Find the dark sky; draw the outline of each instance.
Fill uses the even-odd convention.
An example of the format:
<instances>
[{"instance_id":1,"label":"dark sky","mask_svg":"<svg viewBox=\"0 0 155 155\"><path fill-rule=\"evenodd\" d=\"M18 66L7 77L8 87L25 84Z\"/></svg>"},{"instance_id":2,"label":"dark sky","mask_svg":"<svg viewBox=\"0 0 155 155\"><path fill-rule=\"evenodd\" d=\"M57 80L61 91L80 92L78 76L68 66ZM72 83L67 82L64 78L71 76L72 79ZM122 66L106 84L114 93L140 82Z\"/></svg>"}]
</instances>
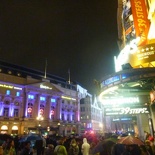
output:
<instances>
[{"instance_id":1,"label":"dark sky","mask_svg":"<svg viewBox=\"0 0 155 155\"><path fill-rule=\"evenodd\" d=\"M117 36L117 0L107 1L109 0L48 0L44 1L37 0L27 1L29 0L9 1L5 0L0 2L0 59L8 62L39 70L44 71L46 57L48 63L47 72L64 78L68 79L68 70L70 67L71 81L78 81L85 88L90 92L95 94L93 80L96 79L100 81L102 77L113 72L114 72L114 61L113 56L118 55Z\"/></svg>"}]
</instances>

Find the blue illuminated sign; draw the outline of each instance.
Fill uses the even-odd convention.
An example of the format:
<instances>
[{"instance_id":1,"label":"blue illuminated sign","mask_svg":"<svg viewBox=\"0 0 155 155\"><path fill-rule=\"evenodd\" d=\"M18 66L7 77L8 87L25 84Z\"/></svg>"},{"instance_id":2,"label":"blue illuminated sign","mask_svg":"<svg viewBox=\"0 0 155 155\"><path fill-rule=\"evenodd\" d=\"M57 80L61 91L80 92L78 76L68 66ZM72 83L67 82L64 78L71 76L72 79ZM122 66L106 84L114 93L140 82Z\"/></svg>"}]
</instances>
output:
<instances>
[{"instance_id":1,"label":"blue illuminated sign","mask_svg":"<svg viewBox=\"0 0 155 155\"><path fill-rule=\"evenodd\" d=\"M120 76L118 75L113 77L112 77L104 81L104 84L107 85L111 84L112 83L120 80Z\"/></svg>"}]
</instances>

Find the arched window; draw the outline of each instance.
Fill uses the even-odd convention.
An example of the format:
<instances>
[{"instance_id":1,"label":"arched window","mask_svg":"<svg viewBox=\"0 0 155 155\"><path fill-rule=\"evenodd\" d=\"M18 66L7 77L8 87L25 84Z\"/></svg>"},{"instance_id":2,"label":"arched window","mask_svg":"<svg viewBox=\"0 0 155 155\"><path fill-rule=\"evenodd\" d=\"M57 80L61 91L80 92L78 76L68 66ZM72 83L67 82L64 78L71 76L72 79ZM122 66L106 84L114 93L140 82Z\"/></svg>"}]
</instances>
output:
<instances>
[{"instance_id":1,"label":"arched window","mask_svg":"<svg viewBox=\"0 0 155 155\"><path fill-rule=\"evenodd\" d=\"M51 106L51 110L50 115L51 113L51 119L54 120L55 108L54 106Z\"/></svg>"},{"instance_id":2,"label":"arched window","mask_svg":"<svg viewBox=\"0 0 155 155\"><path fill-rule=\"evenodd\" d=\"M31 118L32 117L33 105L32 103L28 103L27 116L27 117Z\"/></svg>"},{"instance_id":3,"label":"arched window","mask_svg":"<svg viewBox=\"0 0 155 155\"><path fill-rule=\"evenodd\" d=\"M44 114L44 110L45 106L42 104L40 104L40 108L39 112L40 116L43 116Z\"/></svg>"},{"instance_id":4,"label":"arched window","mask_svg":"<svg viewBox=\"0 0 155 155\"><path fill-rule=\"evenodd\" d=\"M9 105L10 105L10 101L9 100L5 100L4 103L4 104Z\"/></svg>"}]
</instances>

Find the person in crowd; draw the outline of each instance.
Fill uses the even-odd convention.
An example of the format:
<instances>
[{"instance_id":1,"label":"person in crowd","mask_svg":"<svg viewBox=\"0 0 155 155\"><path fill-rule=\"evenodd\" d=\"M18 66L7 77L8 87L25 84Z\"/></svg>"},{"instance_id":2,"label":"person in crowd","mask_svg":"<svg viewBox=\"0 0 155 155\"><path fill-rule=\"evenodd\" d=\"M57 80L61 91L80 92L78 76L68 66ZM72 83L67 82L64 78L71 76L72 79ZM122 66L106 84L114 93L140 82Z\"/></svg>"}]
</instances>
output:
<instances>
[{"instance_id":1,"label":"person in crowd","mask_svg":"<svg viewBox=\"0 0 155 155\"><path fill-rule=\"evenodd\" d=\"M0 146L0 155L3 155L3 148L4 147Z\"/></svg>"},{"instance_id":2,"label":"person in crowd","mask_svg":"<svg viewBox=\"0 0 155 155\"><path fill-rule=\"evenodd\" d=\"M83 155L89 155L90 145L87 141L87 138L83 138L83 142L82 147L81 149L83 150L81 150Z\"/></svg>"},{"instance_id":3,"label":"person in crowd","mask_svg":"<svg viewBox=\"0 0 155 155\"><path fill-rule=\"evenodd\" d=\"M68 153L68 155L79 155L79 147L75 139L72 139L70 145Z\"/></svg>"},{"instance_id":4,"label":"person in crowd","mask_svg":"<svg viewBox=\"0 0 155 155\"><path fill-rule=\"evenodd\" d=\"M65 147L67 151L68 152L72 138L71 140L71 137L64 137L64 141L63 144Z\"/></svg>"},{"instance_id":5,"label":"person in crowd","mask_svg":"<svg viewBox=\"0 0 155 155\"><path fill-rule=\"evenodd\" d=\"M150 135L151 134L146 131L144 131L144 143L146 139L147 141L148 139Z\"/></svg>"},{"instance_id":6,"label":"person in crowd","mask_svg":"<svg viewBox=\"0 0 155 155\"><path fill-rule=\"evenodd\" d=\"M30 141L26 141L25 143L24 141L24 146L21 151L20 154L21 155L33 155L33 151L30 147Z\"/></svg>"},{"instance_id":7,"label":"person in crowd","mask_svg":"<svg viewBox=\"0 0 155 155\"><path fill-rule=\"evenodd\" d=\"M146 140L145 143L145 147L147 151L148 151L150 155L153 155L153 150L151 146L151 142L148 140Z\"/></svg>"},{"instance_id":8,"label":"person in crowd","mask_svg":"<svg viewBox=\"0 0 155 155\"><path fill-rule=\"evenodd\" d=\"M16 149L15 151L14 141L13 140L9 140L6 144L3 149L3 155L16 155Z\"/></svg>"},{"instance_id":9,"label":"person in crowd","mask_svg":"<svg viewBox=\"0 0 155 155\"><path fill-rule=\"evenodd\" d=\"M43 140L41 138L40 140L36 140L35 144L35 148L37 152L37 155L42 155L43 147Z\"/></svg>"},{"instance_id":10,"label":"person in crowd","mask_svg":"<svg viewBox=\"0 0 155 155\"><path fill-rule=\"evenodd\" d=\"M55 147L54 152L54 154L57 155L67 155L68 154L66 149L64 145L63 144L63 139L59 139L61 140L58 140L57 144L59 144Z\"/></svg>"},{"instance_id":11,"label":"person in crowd","mask_svg":"<svg viewBox=\"0 0 155 155\"><path fill-rule=\"evenodd\" d=\"M45 155L54 155L54 145L50 144L48 144L47 148L45 150Z\"/></svg>"},{"instance_id":12,"label":"person in crowd","mask_svg":"<svg viewBox=\"0 0 155 155\"><path fill-rule=\"evenodd\" d=\"M95 142L91 142L90 144L90 148L89 155L93 155L93 150L96 145Z\"/></svg>"},{"instance_id":13,"label":"person in crowd","mask_svg":"<svg viewBox=\"0 0 155 155\"><path fill-rule=\"evenodd\" d=\"M14 143L16 154L18 154L19 148L19 137L17 136L15 136L14 141Z\"/></svg>"},{"instance_id":14,"label":"person in crowd","mask_svg":"<svg viewBox=\"0 0 155 155\"><path fill-rule=\"evenodd\" d=\"M79 147L79 154L77 155L82 155L82 151L81 150L83 142L82 138L79 138L76 140Z\"/></svg>"},{"instance_id":15,"label":"person in crowd","mask_svg":"<svg viewBox=\"0 0 155 155\"><path fill-rule=\"evenodd\" d=\"M44 153L46 146L46 140L42 135L42 149L41 154L44 155Z\"/></svg>"}]
</instances>

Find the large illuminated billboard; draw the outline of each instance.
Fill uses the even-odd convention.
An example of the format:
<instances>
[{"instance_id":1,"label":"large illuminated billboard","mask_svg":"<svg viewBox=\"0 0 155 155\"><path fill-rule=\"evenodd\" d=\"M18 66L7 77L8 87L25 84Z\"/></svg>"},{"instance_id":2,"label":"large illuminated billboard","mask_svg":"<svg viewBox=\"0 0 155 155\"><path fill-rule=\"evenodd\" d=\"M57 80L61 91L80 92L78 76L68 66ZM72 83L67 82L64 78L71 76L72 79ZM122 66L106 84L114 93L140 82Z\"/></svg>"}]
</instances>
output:
<instances>
[{"instance_id":1,"label":"large illuminated billboard","mask_svg":"<svg viewBox=\"0 0 155 155\"><path fill-rule=\"evenodd\" d=\"M133 68L148 67L153 67L155 64L155 43L151 44L147 44L147 45L136 48L134 52L132 51L134 50L130 48L133 47L129 45L121 51L117 58L115 58L115 70L116 72L122 70L122 65L125 64L129 63Z\"/></svg>"},{"instance_id":2,"label":"large illuminated billboard","mask_svg":"<svg viewBox=\"0 0 155 155\"><path fill-rule=\"evenodd\" d=\"M148 16L146 4L144 0L131 0L132 16L133 14L134 25L136 36L136 37L140 37L140 39L138 43L138 46L145 45L147 44L147 39L150 26L150 21L148 20Z\"/></svg>"},{"instance_id":3,"label":"large illuminated billboard","mask_svg":"<svg viewBox=\"0 0 155 155\"><path fill-rule=\"evenodd\" d=\"M155 41L153 41L154 38L149 38L150 32L154 33L155 32L151 29L150 29L153 21L155 22L155 20L152 20L149 14L147 13L149 12L147 3L143 0L122 0L122 29L123 33L122 39L124 38L123 42L121 42L125 44L121 47L121 51L117 58L116 56L115 59L115 70L116 72L122 70L122 65L125 64L129 63L133 68L148 67L154 67L155 65Z\"/></svg>"}]
</instances>

